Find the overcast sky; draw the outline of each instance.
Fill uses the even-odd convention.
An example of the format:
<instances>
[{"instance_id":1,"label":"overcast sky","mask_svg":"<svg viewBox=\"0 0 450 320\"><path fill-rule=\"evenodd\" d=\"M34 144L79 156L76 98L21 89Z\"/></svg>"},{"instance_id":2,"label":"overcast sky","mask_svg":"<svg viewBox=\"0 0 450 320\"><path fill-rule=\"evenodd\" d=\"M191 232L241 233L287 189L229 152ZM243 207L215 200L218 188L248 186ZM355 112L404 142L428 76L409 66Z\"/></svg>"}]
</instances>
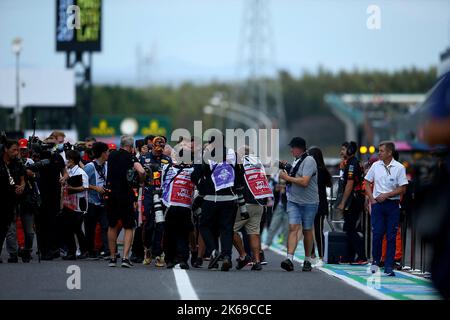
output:
<instances>
[{"instance_id":1,"label":"overcast sky","mask_svg":"<svg viewBox=\"0 0 450 320\"><path fill-rule=\"evenodd\" d=\"M268 4L270 11L273 41L276 51L274 65L298 75L304 70L314 71L320 65L334 71L354 68L392 70L413 66L425 68L438 63L439 54L450 45L450 0L271 0ZM152 55L150 66L141 65L141 74L148 83L178 83L184 80L203 81L216 80L228 80L236 77L239 47L239 37L242 25L245 0L103 0L103 30L102 52L94 54L93 81L99 83L113 83L134 84L137 80L137 48ZM14 57L11 51L11 40L18 35L23 39L22 65L31 68L65 68L65 54L55 52L55 0L0 0L0 69L14 67ZM377 4L381 10L381 30L369 30L365 24L369 16L365 11L370 4Z\"/></svg>"}]
</instances>

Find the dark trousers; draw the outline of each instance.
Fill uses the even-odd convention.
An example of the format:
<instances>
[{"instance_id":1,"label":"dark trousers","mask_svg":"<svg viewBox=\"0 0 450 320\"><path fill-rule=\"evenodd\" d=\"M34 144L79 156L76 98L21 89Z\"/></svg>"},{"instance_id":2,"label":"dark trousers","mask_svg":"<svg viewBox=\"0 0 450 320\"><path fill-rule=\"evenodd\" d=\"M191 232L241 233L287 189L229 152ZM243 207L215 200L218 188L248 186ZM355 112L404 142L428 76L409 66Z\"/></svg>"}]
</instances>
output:
<instances>
[{"instance_id":1,"label":"dark trousers","mask_svg":"<svg viewBox=\"0 0 450 320\"><path fill-rule=\"evenodd\" d=\"M135 230L134 235L133 242L131 250L134 257L140 258L144 258L144 249L142 232L143 228L140 224Z\"/></svg>"},{"instance_id":2,"label":"dark trousers","mask_svg":"<svg viewBox=\"0 0 450 320\"><path fill-rule=\"evenodd\" d=\"M188 208L173 206L168 208L165 219L164 247L165 259L168 262L180 263L181 262L187 262L189 258L189 234L192 229L191 214L191 210Z\"/></svg>"},{"instance_id":3,"label":"dark trousers","mask_svg":"<svg viewBox=\"0 0 450 320\"><path fill-rule=\"evenodd\" d=\"M218 248L213 232L215 219L217 219L220 233L220 240L222 255L231 258L232 250L233 227L235 220L237 207L235 201L224 201L216 202L205 200L202 205L202 214L200 220L200 231L207 248L211 251Z\"/></svg>"},{"instance_id":4,"label":"dark trousers","mask_svg":"<svg viewBox=\"0 0 450 320\"><path fill-rule=\"evenodd\" d=\"M57 203L48 203L43 201L38 213L35 218L36 232L38 247L41 255L45 255L50 254L55 251L60 249L61 241L61 227L59 222L58 215L60 211L60 200L55 198L51 201L57 201Z\"/></svg>"},{"instance_id":5,"label":"dark trousers","mask_svg":"<svg viewBox=\"0 0 450 320\"><path fill-rule=\"evenodd\" d=\"M358 231L361 224L359 223L362 211L363 211L364 199L362 196L358 196L353 198L350 207L345 211L344 216L344 231L346 232L348 240L348 257L351 263L355 260L355 254L357 254L359 260L366 260L367 258L365 253L364 244L364 238L359 235Z\"/></svg>"},{"instance_id":6,"label":"dark trousers","mask_svg":"<svg viewBox=\"0 0 450 320\"><path fill-rule=\"evenodd\" d=\"M82 230L83 216L82 212L77 212L66 208L64 208L62 213L62 217L64 225L64 242L67 247L68 255L75 255L77 249L75 240L74 236L77 237L80 248L81 253L85 253L87 250L87 243L86 238Z\"/></svg>"},{"instance_id":7,"label":"dark trousers","mask_svg":"<svg viewBox=\"0 0 450 320\"><path fill-rule=\"evenodd\" d=\"M94 254L95 248L95 239L97 223L99 223L101 228L102 247L100 251L109 252L108 247L108 238L107 234L108 230L108 223L106 211L105 207L89 203L88 210L84 217L84 224L86 235L86 243L87 249L90 254Z\"/></svg>"},{"instance_id":8,"label":"dark trousers","mask_svg":"<svg viewBox=\"0 0 450 320\"><path fill-rule=\"evenodd\" d=\"M4 242L10 226L13 220L14 216L14 209L12 208L4 208L1 210L5 210L5 212L2 212L2 216L0 216L0 256L2 255L1 254Z\"/></svg>"},{"instance_id":9,"label":"dark trousers","mask_svg":"<svg viewBox=\"0 0 450 320\"><path fill-rule=\"evenodd\" d=\"M323 257L324 255L324 241L325 241L323 232L323 228L324 220L325 216L321 215L319 213L315 215L314 225L314 229L315 241L317 245L317 248L319 257ZM315 247L313 244L313 254L315 251Z\"/></svg>"},{"instance_id":10,"label":"dark trousers","mask_svg":"<svg viewBox=\"0 0 450 320\"><path fill-rule=\"evenodd\" d=\"M144 199L143 203L144 207L144 213L146 220L143 226L142 233L142 237L145 248L151 248L152 257L154 258L161 255L163 253L162 246L162 241L164 233L164 222L155 223L155 214L153 208L153 191L144 191Z\"/></svg>"},{"instance_id":11,"label":"dark trousers","mask_svg":"<svg viewBox=\"0 0 450 320\"><path fill-rule=\"evenodd\" d=\"M385 264L385 271L389 272L393 270L396 246L396 238L398 226L399 225L400 213L399 202L392 200L385 200L385 202L373 204L371 212L371 219L373 235L373 239L372 252L374 263L377 264L380 262L382 253L382 244L384 233L386 235L387 246Z\"/></svg>"}]
</instances>

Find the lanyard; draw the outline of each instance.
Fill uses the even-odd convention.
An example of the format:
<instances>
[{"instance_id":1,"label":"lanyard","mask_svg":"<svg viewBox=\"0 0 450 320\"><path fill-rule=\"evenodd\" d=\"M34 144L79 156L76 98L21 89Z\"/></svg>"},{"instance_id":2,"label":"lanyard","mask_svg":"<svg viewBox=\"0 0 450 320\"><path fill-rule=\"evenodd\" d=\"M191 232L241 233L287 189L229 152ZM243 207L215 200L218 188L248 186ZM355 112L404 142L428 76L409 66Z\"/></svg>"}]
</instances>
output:
<instances>
[{"instance_id":1,"label":"lanyard","mask_svg":"<svg viewBox=\"0 0 450 320\"><path fill-rule=\"evenodd\" d=\"M384 167L386 171L389 176L391 175L391 170L390 172L391 166L392 165L387 166L383 164Z\"/></svg>"}]
</instances>

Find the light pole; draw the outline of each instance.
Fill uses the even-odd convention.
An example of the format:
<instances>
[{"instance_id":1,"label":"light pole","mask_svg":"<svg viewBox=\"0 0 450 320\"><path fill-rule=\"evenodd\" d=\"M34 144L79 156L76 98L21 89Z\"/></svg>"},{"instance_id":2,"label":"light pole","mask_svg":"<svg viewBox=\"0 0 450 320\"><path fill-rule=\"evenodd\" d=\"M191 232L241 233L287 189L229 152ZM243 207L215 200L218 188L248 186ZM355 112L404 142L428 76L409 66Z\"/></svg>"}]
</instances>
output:
<instances>
[{"instance_id":1,"label":"light pole","mask_svg":"<svg viewBox=\"0 0 450 320\"><path fill-rule=\"evenodd\" d=\"M20 86L19 65L19 61L20 53L22 49L22 39L20 38L15 38L12 43L12 50L13 52L16 56L16 97L15 118L15 131L20 131L20 120L21 115L20 104Z\"/></svg>"}]
</instances>

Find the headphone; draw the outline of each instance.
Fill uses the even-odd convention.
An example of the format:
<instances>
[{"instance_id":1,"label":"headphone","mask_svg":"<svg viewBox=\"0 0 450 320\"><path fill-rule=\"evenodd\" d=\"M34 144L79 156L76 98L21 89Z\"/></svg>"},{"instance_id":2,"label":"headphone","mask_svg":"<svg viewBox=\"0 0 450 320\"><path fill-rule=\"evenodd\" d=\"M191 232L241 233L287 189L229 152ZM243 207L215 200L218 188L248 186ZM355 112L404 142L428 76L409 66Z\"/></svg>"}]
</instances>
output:
<instances>
[{"instance_id":1,"label":"headphone","mask_svg":"<svg viewBox=\"0 0 450 320\"><path fill-rule=\"evenodd\" d=\"M349 141L348 144L347 151L346 149L347 156L350 156L356 154L357 150L357 146L356 142L352 141Z\"/></svg>"}]
</instances>

